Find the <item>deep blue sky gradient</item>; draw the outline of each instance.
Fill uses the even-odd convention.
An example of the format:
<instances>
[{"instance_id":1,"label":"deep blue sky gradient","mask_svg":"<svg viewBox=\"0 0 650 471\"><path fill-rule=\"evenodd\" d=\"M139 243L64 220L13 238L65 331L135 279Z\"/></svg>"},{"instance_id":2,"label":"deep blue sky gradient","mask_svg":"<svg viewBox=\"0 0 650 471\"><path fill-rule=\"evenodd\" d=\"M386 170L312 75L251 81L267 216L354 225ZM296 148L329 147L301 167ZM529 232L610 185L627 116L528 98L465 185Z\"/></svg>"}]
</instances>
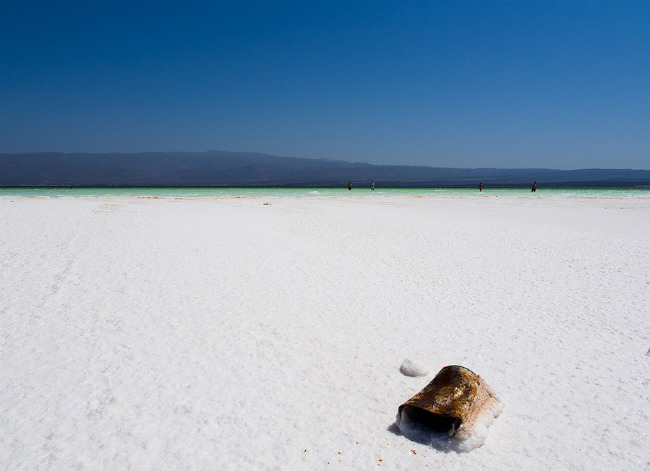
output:
<instances>
[{"instance_id":1,"label":"deep blue sky gradient","mask_svg":"<svg viewBox=\"0 0 650 471\"><path fill-rule=\"evenodd\" d=\"M650 168L650 2L646 1L445 1L347 1L223 1L0 1L0 152L106 152L230 150L386 164L410 164L451 167Z\"/></svg>"}]
</instances>

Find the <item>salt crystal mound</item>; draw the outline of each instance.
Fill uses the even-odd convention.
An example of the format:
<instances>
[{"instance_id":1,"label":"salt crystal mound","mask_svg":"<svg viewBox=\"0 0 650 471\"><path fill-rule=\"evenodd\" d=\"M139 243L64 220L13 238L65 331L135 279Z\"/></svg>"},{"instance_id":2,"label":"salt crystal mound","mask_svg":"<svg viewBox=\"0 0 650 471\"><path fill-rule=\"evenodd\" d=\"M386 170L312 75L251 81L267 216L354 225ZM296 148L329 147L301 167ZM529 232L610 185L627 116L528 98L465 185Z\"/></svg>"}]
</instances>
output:
<instances>
[{"instance_id":1,"label":"salt crystal mound","mask_svg":"<svg viewBox=\"0 0 650 471\"><path fill-rule=\"evenodd\" d=\"M482 445L487 437L489 426L502 410L503 404L493 391L482 378L466 368L454 365L445 367L439 371L435 378L422 390L399 407L396 422L398 427L407 438L420 443L424 443L445 451L467 452Z\"/></svg>"},{"instance_id":2,"label":"salt crystal mound","mask_svg":"<svg viewBox=\"0 0 650 471\"><path fill-rule=\"evenodd\" d=\"M400 368L400 372L406 376L414 377L418 377L425 376L429 373L429 369L425 366L419 363L413 361L409 359L405 359L402 364Z\"/></svg>"}]
</instances>

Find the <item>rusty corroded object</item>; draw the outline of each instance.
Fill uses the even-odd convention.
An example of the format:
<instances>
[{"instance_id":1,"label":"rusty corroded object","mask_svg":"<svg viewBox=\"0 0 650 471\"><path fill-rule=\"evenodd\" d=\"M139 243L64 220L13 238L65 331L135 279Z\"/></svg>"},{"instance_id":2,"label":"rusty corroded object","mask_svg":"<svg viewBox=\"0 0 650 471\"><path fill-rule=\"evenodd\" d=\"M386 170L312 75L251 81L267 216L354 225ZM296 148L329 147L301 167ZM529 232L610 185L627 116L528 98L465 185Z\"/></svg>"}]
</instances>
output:
<instances>
[{"instance_id":1,"label":"rusty corroded object","mask_svg":"<svg viewBox=\"0 0 650 471\"><path fill-rule=\"evenodd\" d=\"M397 425L402 429L414 424L424 427L433 431L447 433L451 436L461 440L469 438L478 423L489 423L501 411L501 402L493 391L482 378L465 367L455 365L444 367L425 388L403 404L398 408Z\"/></svg>"}]
</instances>

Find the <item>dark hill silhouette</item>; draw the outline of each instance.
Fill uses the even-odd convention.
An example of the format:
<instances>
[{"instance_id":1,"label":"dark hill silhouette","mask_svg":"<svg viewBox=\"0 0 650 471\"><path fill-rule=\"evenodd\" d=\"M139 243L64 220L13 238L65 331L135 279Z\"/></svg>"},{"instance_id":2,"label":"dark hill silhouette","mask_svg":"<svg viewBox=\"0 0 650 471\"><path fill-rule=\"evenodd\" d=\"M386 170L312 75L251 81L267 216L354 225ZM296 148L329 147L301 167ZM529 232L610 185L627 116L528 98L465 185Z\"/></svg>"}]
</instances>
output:
<instances>
[{"instance_id":1,"label":"dark hill silhouette","mask_svg":"<svg viewBox=\"0 0 650 471\"><path fill-rule=\"evenodd\" d=\"M350 181L356 186L369 184L371 180L381 186L475 186L479 181L492 186L510 186L529 185L533 180L544 186L630 187L650 185L650 170L608 169L563 170L545 169L445 168L418 166L376 165L331 160L273 156L264 154L215 151L204 152L138 153L114 153L96 154L74 153L44 153L0 154L0 186L341 186Z\"/></svg>"}]
</instances>

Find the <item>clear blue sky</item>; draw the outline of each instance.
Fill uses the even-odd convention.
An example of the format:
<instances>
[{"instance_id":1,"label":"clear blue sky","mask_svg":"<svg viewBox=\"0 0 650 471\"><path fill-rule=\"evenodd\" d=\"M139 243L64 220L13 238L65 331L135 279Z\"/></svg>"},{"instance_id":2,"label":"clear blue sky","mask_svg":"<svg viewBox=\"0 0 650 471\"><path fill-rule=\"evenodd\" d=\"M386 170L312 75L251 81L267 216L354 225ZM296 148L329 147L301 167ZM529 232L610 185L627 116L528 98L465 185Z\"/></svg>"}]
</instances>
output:
<instances>
[{"instance_id":1,"label":"clear blue sky","mask_svg":"<svg viewBox=\"0 0 650 471\"><path fill-rule=\"evenodd\" d=\"M455 167L650 168L650 1L347 1L182 1L0 1L0 152L109 152L230 150L375 163Z\"/></svg>"}]
</instances>

